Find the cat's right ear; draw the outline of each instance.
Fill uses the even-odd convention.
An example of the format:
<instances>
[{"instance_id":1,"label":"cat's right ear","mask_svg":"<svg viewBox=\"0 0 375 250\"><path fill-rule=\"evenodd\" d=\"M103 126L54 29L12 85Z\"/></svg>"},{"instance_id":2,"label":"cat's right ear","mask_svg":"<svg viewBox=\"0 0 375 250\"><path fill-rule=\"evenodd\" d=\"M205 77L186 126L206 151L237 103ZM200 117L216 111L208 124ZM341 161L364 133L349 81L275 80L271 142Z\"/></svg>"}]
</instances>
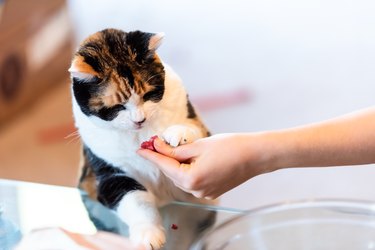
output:
<instances>
[{"instance_id":1,"label":"cat's right ear","mask_svg":"<svg viewBox=\"0 0 375 250\"><path fill-rule=\"evenodd\" d=\"M84 62L83 58L80 56L76 56L73 60L71 65L69 69L67 70L69 71L72 78L76 78L87 81L97 76L97 73L93 70L91 66Z\"/></svg>"},{"instance_id":2,"label":"cat's right ear","mask_svg":"<svg viewBox=\"0 0 375 250\"><path fill-rule=\"evenodd\" d=\"M161 44L163 39L165 35L164 33L160 32L161 33L152 34L152 35L149 40L149 44L148 48L149 50L154 52L155 51L156 51Z\"/></svg>"}]
</instances>

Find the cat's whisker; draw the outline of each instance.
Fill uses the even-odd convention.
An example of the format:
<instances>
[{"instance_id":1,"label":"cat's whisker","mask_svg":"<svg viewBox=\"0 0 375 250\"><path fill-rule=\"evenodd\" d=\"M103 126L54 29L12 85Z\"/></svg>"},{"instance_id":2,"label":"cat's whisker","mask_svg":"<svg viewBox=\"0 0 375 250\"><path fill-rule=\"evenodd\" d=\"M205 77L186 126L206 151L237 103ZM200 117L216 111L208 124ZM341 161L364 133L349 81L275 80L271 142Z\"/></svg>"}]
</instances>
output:
<instances>
[{"instance_id":1,"label":"cat's whisker","mask_svg":"<svg viewBox=\"0 0 375 250\"><path fill-rule=\"evenodd\" d=\"M80 142L81 138L78 130L75 131L64 137L64 139L69 139L68 144Z\"/></svg>"},{"instance_id":2,"label":"cat's whisker","mask_svg":"<svg viewBox=\"0 0 375 250\"><path fill-rule=\"evenodd\" d=\"M67 142L68 145L73 144L79 144L81 141L79 137L75 137L77 138L73 138Z\"/></svg>"},{"instance_id":3,"label":"cat's whisker","mask_svg":"<svg viewBox=\"0 0 375 250\"><path fill-rule=\"evenodd\" d=\"M64 137L64 139L66 139L77 136L78 134L79 136L79 132L80 131L76 130L72 132L71 133Z\"/></svg>"}]
</instances>

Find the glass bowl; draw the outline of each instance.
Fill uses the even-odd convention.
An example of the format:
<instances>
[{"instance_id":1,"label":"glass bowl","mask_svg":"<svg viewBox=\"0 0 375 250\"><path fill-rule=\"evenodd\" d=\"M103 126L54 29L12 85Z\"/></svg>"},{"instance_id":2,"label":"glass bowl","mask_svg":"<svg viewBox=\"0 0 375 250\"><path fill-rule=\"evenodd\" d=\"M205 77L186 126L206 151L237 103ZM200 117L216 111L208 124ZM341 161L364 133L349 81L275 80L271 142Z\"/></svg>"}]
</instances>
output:
<instances>
[{"instance_id":1,"label":"glass bowl","mask_svg":"<svg viewBox=\"0 0 375 250\"><path fill-rule=\"evenodd\" d=\"M208 250L245 250L271 250L275 249L282 250L329 250L338 249L342 250L375 249L375 203L371 202L358 201L328 200L314 200L312 201L307 201L279 204L252 210L231 219L213 228L204 234L193 245L191 249L195 250L199 250L203 249Z\"/></svg>"}]
</instances>

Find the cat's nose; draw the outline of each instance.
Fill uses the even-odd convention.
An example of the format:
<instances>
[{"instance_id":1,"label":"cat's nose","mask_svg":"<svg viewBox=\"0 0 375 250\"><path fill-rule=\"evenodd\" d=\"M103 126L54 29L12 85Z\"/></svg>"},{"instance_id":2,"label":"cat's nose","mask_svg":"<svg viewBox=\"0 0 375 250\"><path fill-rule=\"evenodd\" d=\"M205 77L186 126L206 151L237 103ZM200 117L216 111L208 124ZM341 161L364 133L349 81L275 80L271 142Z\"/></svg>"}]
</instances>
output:
<instances>
[{"instance_id":1,"label":"cat's nose","mask_svg":"<svg viewBox=\"0 0 375 250\"><path fill-rule=\"evenodd\" d=\"M137 125L142 125L146 120L146 118L141 119L143 120L137 121L132 121Z\"/></svg>"}]
</instances>

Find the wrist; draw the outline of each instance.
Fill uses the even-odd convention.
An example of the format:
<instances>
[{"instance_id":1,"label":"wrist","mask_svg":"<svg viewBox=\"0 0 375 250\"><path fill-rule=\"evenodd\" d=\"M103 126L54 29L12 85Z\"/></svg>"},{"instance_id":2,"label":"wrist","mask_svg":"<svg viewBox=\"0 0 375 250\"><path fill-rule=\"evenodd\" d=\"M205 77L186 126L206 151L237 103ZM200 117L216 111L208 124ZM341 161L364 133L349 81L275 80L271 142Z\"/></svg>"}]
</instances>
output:
<instances>
[{"instance_id":1,"label":"wrist","mask_svg":"<svg viewBox=\"0 0 375 250\"><path fill-rule=\"evenodd\" d=\"M243 147L243 158L244 156L248 177L250 178L257 175L275 171L283 167L284 152L283 143L280 137L277 132L266 132L252 133L244 134L240 135L242 143L246 146Z\"/></svg>"}]
</instances>

